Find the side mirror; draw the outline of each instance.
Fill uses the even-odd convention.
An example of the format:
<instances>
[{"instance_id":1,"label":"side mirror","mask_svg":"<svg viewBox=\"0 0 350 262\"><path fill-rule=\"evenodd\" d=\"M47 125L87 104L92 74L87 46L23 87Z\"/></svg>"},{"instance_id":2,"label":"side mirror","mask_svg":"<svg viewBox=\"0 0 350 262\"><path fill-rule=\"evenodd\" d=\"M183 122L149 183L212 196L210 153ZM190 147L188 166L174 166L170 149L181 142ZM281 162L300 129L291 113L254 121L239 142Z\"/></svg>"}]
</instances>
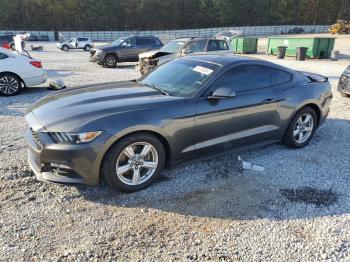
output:
<instances>
[{"instance_id":1,"label":"side mirror","mask_svg":"<svg viewBox=\"0 0 350 262\"><path fill-rule=\"evenodd\" d=\"M120 45L125 48L126 47L128 46L126 42L124 42Z\"/></svg>"},{"instance_id":2,"label":"side mirror","mask_svg":"<svg viewBox=\"0 0 350 262\"><path fill-rule=\"evenodd\" d=\"M186 55L186 49L182 49L181 52L182 57L183 56Z\"/></svg>"},{"instance_id":3,"label":"side mirror","mask_svg":"<svg viewBox=\"0 0 350 262\"><path fill-rule=\"evenodd\" d=\"M209 99L219 99L228 98L232 98L236 96L236 93L229 88L223 87L221 87L214 91L214 93L207 98Z\"/></svg>"}]
</instances>

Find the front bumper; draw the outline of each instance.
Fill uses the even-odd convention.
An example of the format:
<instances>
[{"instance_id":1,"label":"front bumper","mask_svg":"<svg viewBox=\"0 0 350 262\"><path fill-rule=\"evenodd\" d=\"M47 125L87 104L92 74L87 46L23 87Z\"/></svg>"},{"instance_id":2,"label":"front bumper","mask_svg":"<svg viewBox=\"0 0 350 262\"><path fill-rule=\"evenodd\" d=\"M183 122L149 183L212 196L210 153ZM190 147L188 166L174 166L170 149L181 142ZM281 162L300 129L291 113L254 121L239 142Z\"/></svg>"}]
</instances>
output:
<instances>
[{"instance_id":1,"label":"front bumper","mask_svg":"<svg viewBox=\"0 0 350 262\"><path fill-rule=\"evenodd\" d=\"M107 142L111 137L108 133L104 133L94 141L90 143L74 145L68 144L58 144L54 142L50 135L43 130L38 123L32 123L33 116L30 114L26 116L26 120L30 123L31 128L27 128L25 136L29 147L28 150L28 161L31 168L35 174L38 180L61 183L74 183L94 185L98 183L99 179L100 167L104 153L104 149Z\"/></svg>"},{"instance_id":2,"label":"front bumper","mask_svg":"<svg viewBox=\"0 0 350 262\"><path fill-rule=\"evenodd\" d=\"M103 62L103 56L102 55L100 56L91 56L89 59L90 62L101 62L99 63Z\"/></svg>"}]
</instances>

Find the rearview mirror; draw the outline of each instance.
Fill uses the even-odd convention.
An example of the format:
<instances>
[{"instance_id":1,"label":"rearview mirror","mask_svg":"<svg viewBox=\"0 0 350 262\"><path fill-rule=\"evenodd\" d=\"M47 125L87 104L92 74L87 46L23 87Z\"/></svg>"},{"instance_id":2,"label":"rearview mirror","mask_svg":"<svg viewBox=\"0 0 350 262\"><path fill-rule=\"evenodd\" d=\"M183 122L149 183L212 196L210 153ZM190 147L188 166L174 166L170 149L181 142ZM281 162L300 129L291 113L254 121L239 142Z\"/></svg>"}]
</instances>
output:
<instances>
[{"instance_id":1,"label":"rearview mirror","mask_svg":"<svg viewBox=\"0 0 350 262\"><path fill-rule=\"evenodd\" d=\"M210 99L215 99L228 98L232 98L236 96L236 94L232 89L224 87L220 87L222 88L218 88L213 94L208 97Z\"/></svg>"}]
</instances>

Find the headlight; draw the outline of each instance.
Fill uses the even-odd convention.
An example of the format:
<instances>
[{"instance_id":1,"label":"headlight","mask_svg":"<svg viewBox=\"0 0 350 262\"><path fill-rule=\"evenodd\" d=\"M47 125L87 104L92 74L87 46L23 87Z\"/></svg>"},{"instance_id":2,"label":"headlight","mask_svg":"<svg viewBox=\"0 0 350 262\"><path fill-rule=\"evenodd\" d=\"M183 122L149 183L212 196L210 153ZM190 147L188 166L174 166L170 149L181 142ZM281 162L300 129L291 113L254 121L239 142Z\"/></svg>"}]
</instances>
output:
<instances>
[{"instance_id":1,"label":"headlight","mask_svg":"<svg viewBox=\"0 0 350 262\"><path fill-rule=\"evenodd\" d=\"M99 55L102 54L102 50L97 49L95 53L95 55Z\"/></svg>"},{"instance_id":2,"label":"headlight","mask_svg":"<svg viewBox=\"0 0 350 262\"><path fill-rule=\"evenodd\" d=\"M93 132L78 133L58 132L51 132L50 134L54 141L58 143L65 143L76 144L87 143L91 142L96 139L96 138L102 134L102 131L95 131Z\"/></svg>"}]
</instances>

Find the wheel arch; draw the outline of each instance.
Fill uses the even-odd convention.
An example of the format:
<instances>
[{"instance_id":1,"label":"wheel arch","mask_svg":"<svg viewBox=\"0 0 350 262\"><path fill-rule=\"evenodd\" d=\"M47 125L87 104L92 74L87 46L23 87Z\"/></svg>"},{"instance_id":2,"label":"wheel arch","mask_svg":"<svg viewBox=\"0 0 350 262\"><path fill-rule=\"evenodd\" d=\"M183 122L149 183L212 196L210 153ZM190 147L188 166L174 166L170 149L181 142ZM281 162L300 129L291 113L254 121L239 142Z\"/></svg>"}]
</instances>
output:
<instances>
[{"instance_id":1,"label":"wheel arch","mask_svg":"<svg viewBox=\"0 0 350 262\"><path fill-rule=\"evenodd\" d=\"M115 56L118 63L119 62L120 62L118 54L113 52L107 52L104 57L104 60L107 56L111 55Z\"/></svg>"},{"instance_id":2,"label":"wheel arch","mask_svg":"<svg viewBox=\"0 0 350 262\"><path fill-rule=\"evenodd\" d=\"M25 81L24 81L22 77L21 77L17 74L13 72L9 71L2 71L4 72L0 72L0 75L5 74L10 74L16 76L18 79L19 77L19 79L23 85L23 89L24 88L27 86Z\"/></svg>"},{"instance_id":3,"label":"wheel arch","mask_svg":"<svg viewBox=\"0 0 350 262\"><path fill-rule=\"evenodd\" d=\"M105 158L108 153L120 140L132 135L139 134L148 134L156 137L160 140L163 145L165 149L166 154L165 158L167 159L165 161L166 165L164 166L169 167L171 164L171 160L172 156L171 151L171 147L169 141L163 135L158 132L151 130L137 130L139 131L134 131L124 134L121 136L115 139L108 147L105 151L103 155L99 164L99 177L101 177L101 172Z\"/></svg>"},{"instance_id":4,"label":"wheel arch","mask_svg":"<svg viewBox=\"0 0 350 262\"><path fill-rule=\"evenodd\" d=\"M308 103L299 108L297 112L294 114L292 120L296 114L301 110L304 108L308 107L312 108L315 112L317 116L317 127L319 124L321 119L322 113L322 112L319 106L315 103Z\"/></svg>"}]
</instances>

